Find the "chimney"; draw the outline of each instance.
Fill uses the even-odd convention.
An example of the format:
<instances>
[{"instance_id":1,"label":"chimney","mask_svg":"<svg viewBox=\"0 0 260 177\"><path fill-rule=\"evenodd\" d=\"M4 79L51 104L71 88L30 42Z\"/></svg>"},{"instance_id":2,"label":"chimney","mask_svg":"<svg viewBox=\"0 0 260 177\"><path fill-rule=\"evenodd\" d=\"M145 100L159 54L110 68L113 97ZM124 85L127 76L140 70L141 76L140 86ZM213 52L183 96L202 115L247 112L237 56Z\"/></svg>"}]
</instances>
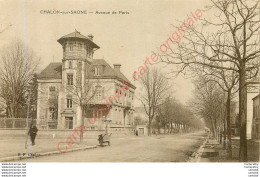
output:
<instances>
[{"instance_id":1,"label":"chimney","mask_svg":"<svg viewBox=\"0 0 260 177\"><path fill-rule=\"evenodd\" d=\"M88 37L91 41L93 41L93 37L95 37L91 34L89 34Z\"/></svg>"},{"instance_id":2,"label":"chimney","mask_svg":"<svg viewBox=\"0 0 260 177\"><path fill-rule=\"evenodd\" d=\"M115 71L119 71L120 73L120 70L121 64L114 64L114 69Z\"/></svg>"}]
</instances>

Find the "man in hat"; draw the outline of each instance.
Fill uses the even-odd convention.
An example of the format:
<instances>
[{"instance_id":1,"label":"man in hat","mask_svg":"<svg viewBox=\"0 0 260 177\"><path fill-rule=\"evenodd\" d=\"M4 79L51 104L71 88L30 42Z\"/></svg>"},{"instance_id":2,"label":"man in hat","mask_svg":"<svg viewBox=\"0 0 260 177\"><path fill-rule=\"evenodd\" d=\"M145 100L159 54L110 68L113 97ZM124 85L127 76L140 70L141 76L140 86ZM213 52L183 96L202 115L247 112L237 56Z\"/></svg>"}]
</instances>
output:
<instances>
[{"instance_id":1,"label":"man in hat","mask_svg":"<svg viewBox=\"0 0 260 177\"><path fill-rule=\"evenodd\" d=\"M28 134L29 135L31 139L32 145L35 145L35 140L38 130L36 126L36 125L31 124Z\"/></svg>"}]
</instances>

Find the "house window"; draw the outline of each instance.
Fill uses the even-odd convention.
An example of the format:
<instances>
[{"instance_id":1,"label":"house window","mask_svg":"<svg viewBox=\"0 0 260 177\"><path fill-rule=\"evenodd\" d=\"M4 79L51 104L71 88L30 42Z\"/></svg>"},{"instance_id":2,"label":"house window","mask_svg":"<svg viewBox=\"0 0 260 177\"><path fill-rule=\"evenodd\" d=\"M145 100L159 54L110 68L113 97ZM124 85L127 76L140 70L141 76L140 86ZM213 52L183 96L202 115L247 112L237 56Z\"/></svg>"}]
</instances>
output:
<instances>
[{"instance_id":1,"label":"house window","mask_svg":"<svg viewBox=\"0 0 260 177\"><path fill-rule=\"evenodd\" d=\"M64 43L63 47L63 51L66 52L66 45Z\"/></svg>"},{"instance_id":2,"label":"house window","mask_svg":"<svg viewBox=\"0 0 260 177\"><path fill-rule=\"evenodd\" d=\"M73 74L67 74L67 85L73 85Z\"/></svg>"},{"instance_id":3,"label":"house window","mask_svg":"<svg viewBox=\"0 0 260 177\"><path fill-rule=\"evenodd\" d=\"M55 108L54 107L50 107L49 109L50 115L50 119L56 119L55 114Z\"/></svg>"},{"instance_id":4,"label":"house window","mask_svg":"<svg viewBox=\"0 0 260 177\"><path fill-rule=\"evenodd\" d=\"M73 51L73 44L71 42L69 45L69 50L72 51Z\"/></svg>"},{"instance_id":5,"label":"house window","mask_svg":"<svg viewBox=\"0 0 260 177\"><path fill-rule=\"evenodd\" d=\"M87 47L87 56L90 57L91 55L91 48L89 47Z\"/></svg>"},{"instance_id":6,"label":"house window","mask_svg":"<svg viewBox=\"0 0 260 177\"><path fill-rule=\"evenodd\" d=\"M82 49L82 44L79 44L79 49Z\"/></svg>"},{"instance_id":7,"label":"house window","mask_svg":"<svg viewBox=\"0 0 260 177\"><path fill-rule=\"evenodd\" d=\"M103 67L95 67L95 74L94 72L95 76L101 76L102 68Z\"/></svg>"},{"instance_id":8,"label":"house window","mask_svg":"<svg viewBox=\"0 0 260 177\"><path fill-rule=\"evenodd\" d=\"M72 96L67 96L67 108L72 108Z\"/></svg>"},{"instance_id":9,"label":"house window","mask_svg":"<svg viewBox=\"0 0 260 177\"><path fill-rule=\"evenodd\" d=\"M67 129L73 129L73 117L65 117L65 121Z\"/></svg>"},{"instance_id":10,"label":"house window","mask_svg":"<svg viewBox=\"0 0 260 177\"><path fill-rule=\"evenodd\" d=\"M73 68L72 67L72 62L70 60L69 65L69 69Z\"/></svg>"},{"instance_id":11,"label":"house window","mask_svg":"<svg viewBox=\"0 0 260 177\"><path fill-rule=\"evenodd\" d=\"M101 86L96 86L96 95L95 93L96 99L101 99L102 97L102 91L103 91Z\"/></svg>"}]
</instances>

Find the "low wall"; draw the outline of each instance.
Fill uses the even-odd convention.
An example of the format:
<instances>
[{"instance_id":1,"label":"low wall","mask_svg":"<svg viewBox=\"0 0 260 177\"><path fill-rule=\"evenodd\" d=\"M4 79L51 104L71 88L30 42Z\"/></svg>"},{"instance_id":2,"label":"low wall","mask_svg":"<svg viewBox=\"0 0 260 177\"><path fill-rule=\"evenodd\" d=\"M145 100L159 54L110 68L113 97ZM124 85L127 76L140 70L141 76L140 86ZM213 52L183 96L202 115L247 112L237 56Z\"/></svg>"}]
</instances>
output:
<instances>
[{"instance_id":1,"label":"low wall","mask_svg":"<svg viewBox=\"0 0 260 177\"><path fill-rule=\"evenodd\" d=\"M51 129L47 130L45 129L43 130L39 129L37 134L37 138L55 138L55 139L71 137L75 130L67 130L69 129L63 130L57 130ZM21 137L21 138L25 137L28 131L27 129L0 129L0 139L10 138L14 137L17 138ZM128 128L121 128L115 127L117 128L110 128L109 131L112 135L113 137L115 136L119 136L132 135L132 129ZM106 132L103 130L87 130L85 134L84 132L84 137L89 138L97 138L99 134Z\"/></svg>"}]
</instances>

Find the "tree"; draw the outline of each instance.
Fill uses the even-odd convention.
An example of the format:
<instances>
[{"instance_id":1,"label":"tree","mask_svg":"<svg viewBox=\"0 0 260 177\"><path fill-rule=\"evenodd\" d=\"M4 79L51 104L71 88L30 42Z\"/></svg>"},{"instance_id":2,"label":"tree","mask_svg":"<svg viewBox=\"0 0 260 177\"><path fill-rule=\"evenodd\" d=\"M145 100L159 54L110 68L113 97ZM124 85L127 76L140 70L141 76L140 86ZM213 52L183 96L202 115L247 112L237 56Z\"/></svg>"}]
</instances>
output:
<instances>
[{"instance_id":1,"label":"tree","mask_svg":"<svg viewBox=\"0 0 260 177\"><path fill-rule=\"evenodd\" d=\"M167 97L162 104L158 106L157 113L155 120L154 126L158 128L158 129L163 128L164 128L164 134L168 128L168 133L173 133L177 132L172 130L174 129L179 132L180 129L182 125L182 127L185 132L189 132L190 128L195 129L201 128L202 126L202 122L195 116L194 115L190 109L190 108L185 106L176 100L171 98L172 97Z\"/></svg>"},{"instance_id":2,"label":"tree","mask_svg":"<svg viewBox=\"0 0 260 177\"><path fill-rule=\"evenodd\" d=\"M37 119L37 103L38 93L38 89L37 74L34 73L30 82L29 85L28 89L28 93L27 93L29 97L30 102L29 105L29 114L32 119ZM58 114L58 108L57 104L55 104L55 108L57 108L56 115Z\"/></svg>"},{"instance_id":3,"label":"tree","mask_svg":"<svg viewBox=\"0 0 260 177\"><path fill-rule=\"evenodd\" d=\"M205 19L201 20L205 23L199 28L194 26L185 31L184 42L178 45L178 49L175 51L170 49L171 52L160 57L162 61L171 64L182 65L178 70L183 71L191 65L200 65L206 67L233 71L237 72L239 79L239 108L240 130L240 142L239 161L247 161L247 150L246 127L247 118L246 116L247 94L246 79L255 77L259 69L260 63L260 47L259 45L260 39L259 0L229 0L225 1L221 0L211 0L211 5L206 8L207 13L213 12L215 16L214 21Z\"/></svg>"},{"instance_id":4,"label":"tree","mask_svg":"<svg viewBox=\"0 0 260 177\"><path fill-rule=\"evenodd\" d=\"M156 116L156 121L158 122L157 125L158 123L158 128L162 128L161 127L164 129L164 133L166 133L166 130L168 126L169 128L169 124L173 121L171 121L173 114L173 110L174 110L170 97L167 97L161 105L159 105L157 111L156 111L158 116ZM169 130L168 131L169 133Z\"/></svg>"},{"instance_id":5,"label":"tree","mask_svg":"<svg viewBox=\"0 0 260 177\"><path fill-rule=\"evenodd\" d=\"M135 127L137 125L142 125L148 123L146 121L142 119L143 118L139 116L135 116L134 119L134 123Z\"/></svg>"},{"instance_id":6,"label":"tree","mask_svg":"<svg viewBox=\"0 0 260 177\"><path fill-rule=\"evenodd\" d=\"M80 144L84 143L83 142L83 125L85 125L84 118L84 113L88 113L89 112L91 108L91 104L94 104L93 100L98 90L94 87L99 84L99 79L92 78L91 75L91 70L89 64L88 66L84 64L84 65L80 62L78 62L77 69L77 76L76 81L75 83L74 81L72 85L68 85L66 82L65 85L66 85L65 90L68 94L72 95L72 102L78 106L77 109L78 114L80 122ZM92 117L88 117L89 121L94 123L96 119ZM83 70L87 72L82 72L81 68L85 67L87 67ZM93 118L95 120L89 120Z\"/></svg>"},{"instance_id":7,"label":"tree","mask_svg":"<svg viewBox=\"0 0 260 177\"><path fill-rule=\"evenodd\" d=\"M148 134L150 137L151 133L151 128L152 122L156 114L156 109L157 111L158 107L163 101L166 95L168 88L167 84L167 80L159 70L155 68L154 68L150 70L149 71L148 69L146 73L144 73L140 80L140 82L144 88L144 93L140 96L140 100L142 103L144 107L146 113L148 117Z\"/></svg>"},{"instance_id":8,"label":"tree","mask_svg":"<svg viewBox=\"0 0 260 177\"><path fill-rule=\"evenodd\" d=\"M0 95L3 99L7 107L7 117L17 117L24 116L22 113L29 115L29 104L30 100L29 93L29 84L38 65L39 59L35 55L33 51L26 46L20 41L14 41L7 47L2 49L1 56L1 62L2 64L0 68Z\"/></svg>"},{"instance_id":9,"label":"tree","mask_svg":"<svg viewBox=\"0 0 260 177\"><path fill-rule=\"evenodd\" d=\"M201 79L203 85L207 83L208 82L215 82L218 86L220 88L225 92L226 102L225 107L226 105L226 120L224 120L226 123L228 142L228 148L227 146L228 151L228 155L231 159L232 155L232 153L231 142L232 142L231 137L231 102L232 98L237 91L238 91L237 87L238 79L238 74L234 71L225 70L221 69L217 69L213 68L210 69L199 65L192 68L192 73L196 73L197 77L201 78ZM224 146L226 145L224 140Z\"/></svg>"},{"instance_id":10,"label":"tree","mask_svg":"<svg viewBox=\"0 0 260 177\"><path fill-rule=\"evenodd\" d=\"M218 136L217 135L217 127L220 127L220 125L223 120L224 115L223 112L223 107L226 107L222 104L225 100L225 98L222 90L218 87L216 83L211 81L207 82L205 82L204 78L200 78L196 81L195 88L195 96L193 100L192 100L190 104L193 109L193 111L199 115L204 118L206 124L210 129L213 134L214 137Z\"/></svg>"}]
</instances>

